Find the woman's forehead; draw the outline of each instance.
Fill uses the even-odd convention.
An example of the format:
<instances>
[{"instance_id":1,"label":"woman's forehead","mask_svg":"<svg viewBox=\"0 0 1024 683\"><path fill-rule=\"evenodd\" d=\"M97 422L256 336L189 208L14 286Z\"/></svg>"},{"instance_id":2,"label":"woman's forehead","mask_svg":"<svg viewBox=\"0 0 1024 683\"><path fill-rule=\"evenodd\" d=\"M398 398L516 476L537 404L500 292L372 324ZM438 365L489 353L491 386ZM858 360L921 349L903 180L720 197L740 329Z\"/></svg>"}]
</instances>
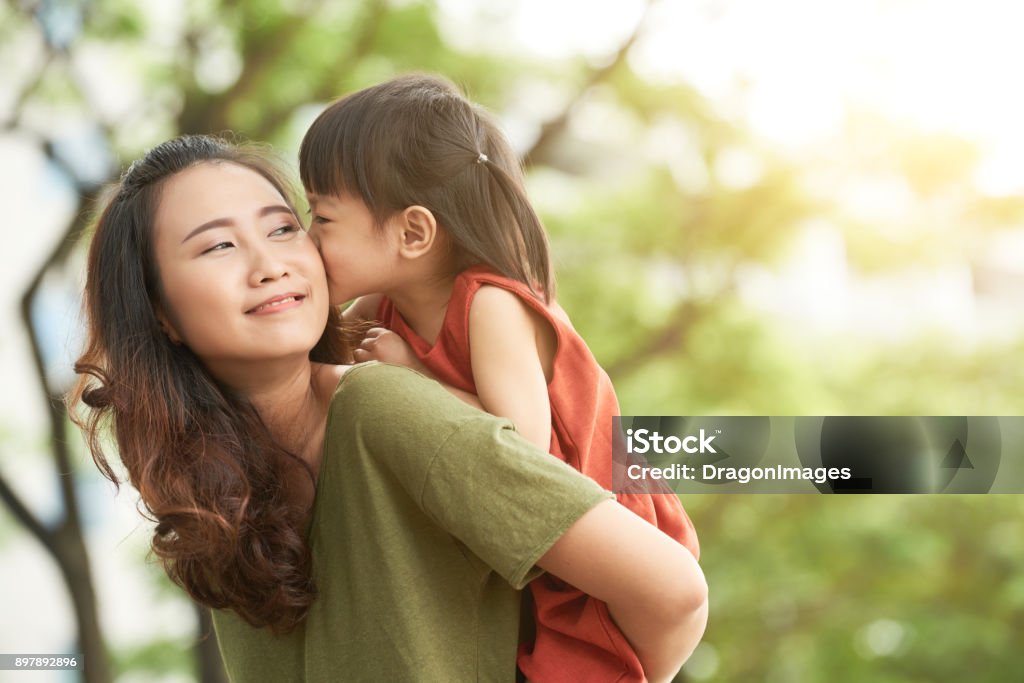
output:
<instances>
[{"instance_id":1,"label":"woman's forehead","mask_svg":"<svg viewBox=\"0 0 1024 683\"><path fill-rule=\"evenodd\" d=\"M204 162L186 169L167 179L162 189L156 213L156 228L158 233L167 233L168 238L180 232L184 234L198 226L213 220L228 219L234 220L245 218L266 206L276 204L286 204L284 198L269 180L254 170L231 162Z\"/></svg>"}]
</instances>

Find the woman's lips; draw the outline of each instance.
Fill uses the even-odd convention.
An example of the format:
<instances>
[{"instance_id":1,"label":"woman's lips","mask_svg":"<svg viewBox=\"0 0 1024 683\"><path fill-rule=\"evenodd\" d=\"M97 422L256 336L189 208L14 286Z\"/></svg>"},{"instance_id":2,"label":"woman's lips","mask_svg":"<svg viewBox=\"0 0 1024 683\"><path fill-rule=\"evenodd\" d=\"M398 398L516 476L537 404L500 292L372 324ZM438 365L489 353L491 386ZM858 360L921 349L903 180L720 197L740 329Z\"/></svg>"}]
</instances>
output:
<instances>
[{"instance_id":1,"label":"woman's lips","mask_svg":"<svg viewBox=\"0 0 1024 683\"><path fill-rule=\"evenodd\" d=\"M257 306L247 311L247 314L262 315L273 314L294 308L301 305L306 296L298 294L287 294L274 297L265 301Z\"/></svg>"}]
</instances>

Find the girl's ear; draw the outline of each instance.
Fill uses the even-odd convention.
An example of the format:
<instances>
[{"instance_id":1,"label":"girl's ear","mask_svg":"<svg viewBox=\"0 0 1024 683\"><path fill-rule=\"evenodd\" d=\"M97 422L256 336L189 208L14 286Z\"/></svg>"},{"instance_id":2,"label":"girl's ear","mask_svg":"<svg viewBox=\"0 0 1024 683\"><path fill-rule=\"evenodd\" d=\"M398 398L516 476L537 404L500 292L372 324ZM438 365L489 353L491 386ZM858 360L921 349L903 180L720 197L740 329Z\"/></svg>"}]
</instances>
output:
<instances>
[{"instance_id":1,"label":"girl's ear","mask_svg":"<svg viewBox=\"0 0 1024 683\"><path fill-rule=\"evenodd\" d=\"M438 235L437 223L433 213L424 207L417 205L406 207L397 217L395 228L398 234L398 244L401 255L407 258L417 258L428 253L434 245Z\"/></svg>"}]
</instances>

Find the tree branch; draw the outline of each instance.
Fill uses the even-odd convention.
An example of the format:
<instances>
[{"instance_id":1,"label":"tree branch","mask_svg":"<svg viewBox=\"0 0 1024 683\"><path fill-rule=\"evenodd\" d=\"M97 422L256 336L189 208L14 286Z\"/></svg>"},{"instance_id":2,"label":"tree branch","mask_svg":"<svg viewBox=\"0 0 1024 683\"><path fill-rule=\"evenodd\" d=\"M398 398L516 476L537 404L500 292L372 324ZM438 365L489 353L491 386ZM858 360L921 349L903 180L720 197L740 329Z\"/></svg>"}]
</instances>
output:
<instances>
[{"instance_id":1,"label":"tree branch","mask_svg":"<svg viewBox=\"0 0 1024 683\"><path fill-rule=\"evenodd\" d=\"M278 59L292 48L304 28L310 23L317 8L323 4L323 0L313 0L308 13L304 15L293 15L286 19L278 29L274 30L273 40L260 42L258 50L250 51L242 47L242 73L238 79L223 96L213 99L207 117L211 130L226 130L230 128L230 116L232 106L250 95L264 81Z\"/></svg>"},{"instance_id":2,"label":"tree branch","mask_svg":"<svg viewBox=\"0 0 1024 683\"><path fill-rule=\"evenodd\" d=\"M75 219L71 222L22 295L20 309L22 322L29 336L35 374L46 399L50 428L52 453L55 459L64 509L64 523L78 529L80 525L77 497L72 481L70 456L67 448L65 423L66 411L61 394L53 391L48 385L45 365L38 336L32 323L31 305L46 273L54 266L65 262L78 238L84 230L85 222L82 216L86 199L80 197ZM48 149L48 155L53 160L52 150Z\"/></svg>"},{"instance_id":3,"label":"tree branch","mask_svg":"<svg viewBox=\"0 0 1024 683\"><path fill-rule=\"evenodd\" d=\"M331 99L337 95L336 86L338 75L352 69L360 60L370 53L380 25L386 13L387 5L383 0L370 0L366 5L365 14L355 37L349 44L347 51L335 62L336 68L326 76L320 79L315 89L305 100L313 102L319 102ZM254 138L265 139L271 137L289 118L295 112L295 106L270 109L261 120L261 125L254 133Z\"/></svg>"},{"instance_id":4,"label":"tree branch","mask_svg":"<svg viewBox=\"0 0 1024 683\"><path fill-rule=\"evenodd\" d=\"M652 358L684 348L694 324L704 316L705 308L701 305L688 300L679 304L669 317L668 322L652 335L648 337L647 341L627 355L613 361L605 366L606 372L614 381L618 381L639 369Z\"/></svg>"},{"instance_id":5,"label":"tree branch","mask_svg":"<svg viewBox=\"0 0 1024 683\"><path fill-rule=\"evenodd\" d=\"M586 78L560 113L543 124L540 133L535 141L523 156L526 166L542 163L547 159L553 144L564 131L568 124L573 111L590 89L606 80L626 59L630 51L642 34L651 10L658 0L647 0L642 16L629 36L605 65L591 69Z\"/></svg>"},{"instance_id":6,"label":"tree branch","mask_svg":"<svg viewBox=\"0 0 1024 683\"><path fill-rule=\"evenodd\" d=\"M57 53L48 47L43 58L39 62L34 75L19 92L14 99L10 114L0 126L5 130L14 130L18 125L21 118L21 113L26 103L43 79L44 74L57 57Z\"/></svg>"},{"instance_id":7,"label":"tree branch","mask_svg":"<svg viewBox=\"0 0 1024 683\"><path fill-rule=\"evenodd\" d=\"M22 322L28 334L36 377L47 403L47 414L50 422L51 448L62 499L64 516L61 522L49 536L52 542L46 546L53 556L68 588L77 622L80 646L84 661L83 679L90 683L106 683L111 679L97 609L87 549L83 539L78 499L72 474L73 470L66 438L67 411L61 394L50 387L46 375L46 369L37 333L32 323L31 306L45 275L52 268L65 263L88 223L87 208L96 198L100 188L79 188L79 201L74 217L30 282L22 295L20 309ZM58 165L73 178L71 170L55 153L51 144L45 142L43 146L49 160Z\"/></svg>"},{"instance_id":8,"label":"tree branch","mask_svg":"<svg viewBox=\"0 0 1024 683\"><path fill-rule=\"evenodd\" d=\"M0 472L0 499L5 503L17 520L31 532L47 550L52 556L57 557L54 535L50 530L46 528L21 500L8 483L4 475Z\"/></svg>"}]
</instances>

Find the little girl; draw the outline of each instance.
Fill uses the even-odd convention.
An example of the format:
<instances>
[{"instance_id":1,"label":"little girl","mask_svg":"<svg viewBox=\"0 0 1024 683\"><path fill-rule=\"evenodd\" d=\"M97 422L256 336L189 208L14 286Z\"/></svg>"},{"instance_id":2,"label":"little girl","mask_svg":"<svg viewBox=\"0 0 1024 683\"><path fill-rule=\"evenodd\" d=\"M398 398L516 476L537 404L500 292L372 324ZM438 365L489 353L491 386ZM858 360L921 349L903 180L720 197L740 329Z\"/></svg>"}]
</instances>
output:
<instances>
[{"instance_id":1,"label":"little girl","mask_svg":"<svg viewBox=\"0 0 1024 683\"><path fill-rule=\"evenodd\" d=\"M311 229L325 262L332 304L356 300L344 313L348 321L378 321L356 352L356 361L376 359L410 366L448 386L453 392L489 412L512 420L522 435L611 490L612 484L612 417L620 412L611 383L554 299L554 282L545 232L526 195L520 162L492 117L465 99L451 83L434 76L410 75L366 89L335 102L317 118L301 142L300 171L313 213ZM519 670L534 683L566 681L645 681L641 660L611 619L605 604L546 574L531 584L535 631L525 634L518 656ZM696 534L676 495L618 494L618 501L699 555ZM481 491L480 495L501 496L502 491Z\"/></svg>"}]
</instances>

